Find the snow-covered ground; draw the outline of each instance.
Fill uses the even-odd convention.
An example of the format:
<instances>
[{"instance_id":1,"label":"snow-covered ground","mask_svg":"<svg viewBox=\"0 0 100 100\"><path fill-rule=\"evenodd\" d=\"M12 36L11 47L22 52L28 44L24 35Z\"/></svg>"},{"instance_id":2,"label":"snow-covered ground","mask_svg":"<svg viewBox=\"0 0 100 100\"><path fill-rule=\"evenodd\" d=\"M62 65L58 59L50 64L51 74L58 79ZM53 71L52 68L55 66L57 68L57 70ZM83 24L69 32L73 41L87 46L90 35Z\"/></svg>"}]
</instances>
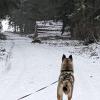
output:
<instances>
[{"instance_id":1,"label":"snow-covered ground","mask_svg":"<svg viewBox=\"0 0 100 100\"><path fill-rule=\"evenodd\" d=\"M60 70L61 60L62 54L66 54L68 56L72 53L74 61L75 79L75 83L73 96L73 100L100 100L100 46L96 44L91 45L87 46L83 46L76 41L51 41L53 42L49 41L45 44L44 40L42 44L35 44L31 43L32 40L27 37L23 37L18 35L14 35L13 33L5 33L9 39L4 41L0 41L0 92L0 100L16 100L28 94L33 93L33 94L25 98L22 99L25 100L57 100L56 97L56 91L57 83L50 85L52 83L56 81L57 81L59 74ZM44 87L49 86L46 88L38 92L34 92ZM66 96L64 94L64 100L66 100Z\"/></svg>"}]
</instances>

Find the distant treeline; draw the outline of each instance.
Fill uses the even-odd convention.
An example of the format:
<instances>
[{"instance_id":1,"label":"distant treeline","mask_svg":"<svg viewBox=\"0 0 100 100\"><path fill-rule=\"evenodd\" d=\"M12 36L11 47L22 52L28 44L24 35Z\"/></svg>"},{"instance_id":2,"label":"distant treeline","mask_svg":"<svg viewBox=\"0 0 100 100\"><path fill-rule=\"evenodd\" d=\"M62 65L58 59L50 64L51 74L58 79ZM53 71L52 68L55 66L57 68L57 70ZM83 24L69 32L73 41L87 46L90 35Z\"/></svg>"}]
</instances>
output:
<instances>
[{"instance_id":1,"label":"distant treeline","mask_svg":"<svg viewBox=\"0 0 100 100\"><path fill-rule=\"evenodd\" d=\"M62 33L61 35L64 35L63 34L65 30L64 30L66 26L70 26L70 30L72 39L88 40L89 41L99 40L100 38L100 0L0 0L0 19L3 19L7 17L9 18L9 24L14 27L16 33L18 31L21 33L25 33L27 34L34 33L36 22L37 21L42 20L47 21L45 20L50 20L59 21L59 20L63 22Z\"/></svg>"}]
</instances>

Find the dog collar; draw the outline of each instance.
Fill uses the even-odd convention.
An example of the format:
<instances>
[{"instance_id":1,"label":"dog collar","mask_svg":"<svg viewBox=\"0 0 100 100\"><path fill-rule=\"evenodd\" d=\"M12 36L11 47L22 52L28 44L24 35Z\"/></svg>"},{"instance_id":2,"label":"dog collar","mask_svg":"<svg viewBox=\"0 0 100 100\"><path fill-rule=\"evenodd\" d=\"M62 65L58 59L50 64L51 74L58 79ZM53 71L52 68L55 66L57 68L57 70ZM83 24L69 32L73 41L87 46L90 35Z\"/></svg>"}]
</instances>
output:
<instances>
[{"instance_id":1,"label":"dog collar","mask_svg":"<svg viewBox=\"0 0 100 100\"><path fill-rule=\"evenodd\" d=\"M61 70L61 72L66 72L64 71L69 72L73 72L73 70Z\"/></svg>"}]
</instances>

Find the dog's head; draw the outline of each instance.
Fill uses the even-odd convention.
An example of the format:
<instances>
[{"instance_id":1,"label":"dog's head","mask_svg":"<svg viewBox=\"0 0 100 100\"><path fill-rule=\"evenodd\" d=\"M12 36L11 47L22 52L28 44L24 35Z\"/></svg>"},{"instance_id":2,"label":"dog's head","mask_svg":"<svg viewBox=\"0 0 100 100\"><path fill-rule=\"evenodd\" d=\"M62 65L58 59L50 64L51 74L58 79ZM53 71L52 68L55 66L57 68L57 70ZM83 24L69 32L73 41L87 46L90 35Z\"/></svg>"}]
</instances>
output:
<instances>
[{"instance_id":1,"label":"dog's head","mask_svg":"<svg viewBox=\"0 0 100 100\"><path fill-rule=\"evenodd\" d=\"M62 59L62 63L66 65L72 65L73 59L72 55L69 55L68 59L67 57L66 59L66 55L63 54Z\"/></svg>"}]
</instances>

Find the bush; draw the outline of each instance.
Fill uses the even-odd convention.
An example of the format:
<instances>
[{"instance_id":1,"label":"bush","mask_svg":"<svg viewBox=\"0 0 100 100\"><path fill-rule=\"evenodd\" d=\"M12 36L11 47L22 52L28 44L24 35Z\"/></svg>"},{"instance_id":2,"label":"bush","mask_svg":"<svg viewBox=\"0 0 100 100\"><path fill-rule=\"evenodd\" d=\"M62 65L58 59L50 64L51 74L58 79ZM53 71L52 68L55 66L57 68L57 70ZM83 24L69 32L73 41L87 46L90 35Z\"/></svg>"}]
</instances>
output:
<instances>
[{"instance_id":1,"label":"bush","mask_svg":"<svg viewBox=\"0 0 100 100\"><path fill-rule=\"evenodd\" d=\"M0 34L0 39L2 40L6 40L7 38L5 37L7 36L1 33Z\"/></svg>"}]
</instances>

